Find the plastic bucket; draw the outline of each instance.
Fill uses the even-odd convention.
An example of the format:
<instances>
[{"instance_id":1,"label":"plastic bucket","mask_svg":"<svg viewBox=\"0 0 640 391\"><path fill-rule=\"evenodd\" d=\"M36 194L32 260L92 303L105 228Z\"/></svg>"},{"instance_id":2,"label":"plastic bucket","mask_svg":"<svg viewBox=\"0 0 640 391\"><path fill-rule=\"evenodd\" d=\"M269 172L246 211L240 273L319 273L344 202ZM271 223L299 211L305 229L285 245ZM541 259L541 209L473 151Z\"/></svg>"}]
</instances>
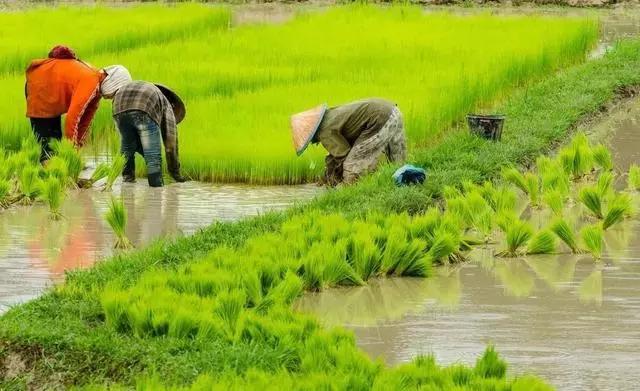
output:
<instances>
[{"instance_id":1,"label":"plastic bucket","mask_svg":"<svg viewBox=\"0 0 640 391\"><path fill-rule=\"evenodd\" d=\"M471 132L483 138L495 141L500 141L505 117L504 115L486 115L468 114L466 117L469 128Z\"/></svg>"}]
</instances>

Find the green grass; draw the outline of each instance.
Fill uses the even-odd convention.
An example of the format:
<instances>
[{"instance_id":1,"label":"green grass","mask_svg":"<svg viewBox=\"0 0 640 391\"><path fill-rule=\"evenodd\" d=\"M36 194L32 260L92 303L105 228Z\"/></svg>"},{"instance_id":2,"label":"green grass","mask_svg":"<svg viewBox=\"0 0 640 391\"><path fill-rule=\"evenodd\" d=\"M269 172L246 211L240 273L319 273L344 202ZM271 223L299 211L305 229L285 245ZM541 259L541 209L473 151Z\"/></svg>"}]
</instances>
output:
<instances>
[{"instance_id":1,"label":"green grass","mask_svg":"<svg viewBox=\"0 0 640 391\"><path fill-rule=\"evenodd\" d=\"M250 318L235 324L249 329L254 343L241 339L231 344L227 342L231 332L214 339L139 336L106 324L102 296L108 292L135 292L145 293L143 282L152 285L157 281L142 279L149 273L186 272L188 266L203 263L216 268L216 258L206 258L225 247L233 251L254 246L256 251L278 247L283 241L265 241L265 235L283 232L289 242L310 232L305 224L297 227L286 223L312 211L323 215L340 214L351 223L356 216L365 221L380 221L373 215L391 216L393 211L414 214L430 210L445 185L459 187L468 179L478 183L497 177L505 164L528 164L557 141L565 139L571 126L612 99L617 88L639 83L640 42L621 46L604 58L564 71L513 96L499 110L508 114L510 119L501 143L492 143L455 131L435 147L416 151L414 159L429 169L429 180L424 186L395 188L390 179L392 168L386 167L354 186L336 189L305 206L236 223L218 223L191 237L158 242L143 250L120 255L89 270L69 272L66 284L31 302L13 309L0 319L0 355L19 354L29 365L14 379L3 380L9 386L29 385L41 388L48 388L116 382L129 387L137 383L150 389L169 384L191 385L198 378L207 385L206 381L249 387L267 384L302 385L335 384L338 388L363 389L373 388L388 389L400 384L428 385L431 378L444 384L455 379L462 388L483 389L468 380L490 379L486 386L528 389L545 389L536 378L524 377L511 381L496 377L503 372L502 365L491 357L477 369L458 366L429 370L429 360L422 358L413 363L383 370L357 350L352 336L339 329L327 330L318 326L316 320L288 311L285 305L265 319ZM256 299L274 293L265 305L295 297L299 284L290 276L290 284L265 292L255 287L270 286L284 276L280 267L268 267L263 263L258 285L249 276L242 282L246 296ZM433 222L428 212L418 225L413 218L399 216L394 224L402 226L402 218L413 222L411 232L424 232L423 240L428 241L432 226L449 226L452 221ZM190 334L190 322L181 316L171 320L178 335ZM144 331L146 315L142 306L135 313L135 323ZM375 246L379 246L389 233L373 234ZM344 225L337 220L325 234L329 236ZM226 319L234 319L233 305L225 306ZM377 263L375 253L367 263L373 271ZM295 254L285 254L284 263L298 259ZM206 283L200 283L195 292L207 292ZM276 336L291 335L286 340ZM441 228L445 236L452 234Z\"/></svg>"}]
</instances>

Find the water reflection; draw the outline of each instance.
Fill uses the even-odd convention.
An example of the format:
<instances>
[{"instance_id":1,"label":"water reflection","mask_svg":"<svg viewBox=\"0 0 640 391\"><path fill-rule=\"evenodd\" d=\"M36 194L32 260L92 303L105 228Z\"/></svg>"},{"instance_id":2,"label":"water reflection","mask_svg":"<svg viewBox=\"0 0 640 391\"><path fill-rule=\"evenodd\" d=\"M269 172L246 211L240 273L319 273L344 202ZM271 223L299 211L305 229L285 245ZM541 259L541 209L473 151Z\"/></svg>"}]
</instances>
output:
<instances>
[{"instance_id":1,"label":"water reflection","mask_svg":"<svg viewBox=\"0 0 640 391\"><path fill-rule=\"evenodd\" d=\"M53 282L62 278L65 270L90 266L95 262L111 254L114 240L111 230L103 220L112 193L93 191L76 191L69 194L62 209L63 219L56 221L49 220L47 207L40 205L11 208L0 212L0 314L9 306L34 297ZM116 185L113 194L122 198L128 213L127 234L135 245L141 246L160 237L191 234L215 221L228 221L290 206L295 202L311 198L321 190L315 186L268 187L226 186L194 183L174 184L161 188L151 188L142 182L136 184Z\"/></svg>"}]
</instances>

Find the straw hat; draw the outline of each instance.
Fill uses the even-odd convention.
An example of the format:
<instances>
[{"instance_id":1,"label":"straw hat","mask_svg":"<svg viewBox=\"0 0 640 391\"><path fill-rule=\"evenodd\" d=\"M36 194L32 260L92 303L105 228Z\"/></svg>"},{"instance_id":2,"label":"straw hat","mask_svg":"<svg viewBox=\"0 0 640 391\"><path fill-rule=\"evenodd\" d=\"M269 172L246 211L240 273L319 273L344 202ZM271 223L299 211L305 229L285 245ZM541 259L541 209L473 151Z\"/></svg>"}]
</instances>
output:
<instances>
[{"instance_id":1,"label":"straw hat","mask_svg":"<svg viewBox=\"0 0 640 391\"><path fill-rule=\"evenodd\" d=\"M154 84L163 94L171 104L176 122L177 125L185 118L186 114L186 108L183 101L181 99L176 93L167 87L161 84Z\"/></svg>"},{"instance_id":2,"label":"straw hat","mask_svg":"<svg viewBox=\"0 0 640 391\"><path fill-rule=\"evenodd\" d=\"M291 128L294 147L298 156L302 154L314 137L317 131L327 109L327 104L323 104L314 108L291 116Z\"/></svg>"}]
</instances>

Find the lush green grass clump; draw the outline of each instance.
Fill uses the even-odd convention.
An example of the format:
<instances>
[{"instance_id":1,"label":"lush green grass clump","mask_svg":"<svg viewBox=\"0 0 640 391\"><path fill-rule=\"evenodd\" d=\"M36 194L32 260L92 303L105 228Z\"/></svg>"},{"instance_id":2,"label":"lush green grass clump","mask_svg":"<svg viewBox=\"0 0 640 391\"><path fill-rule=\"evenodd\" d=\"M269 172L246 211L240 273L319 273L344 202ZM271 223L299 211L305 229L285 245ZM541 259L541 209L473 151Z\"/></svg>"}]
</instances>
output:
<instances>
[{"instance_id":1,"label":"lush green grass clump","mask_svg":"<svg viewBox=\"0 0 640 391\"><path fill-rule=\"evenodd\" d=\"M91 61L102 66L115 62L127 65L135 78L162 82L169 85L186 99L189 114L180 128L182 166L186 174L196 179L214 181L268 183L297 183L312 180L321 172L323 151L315 147L299 159L293 151L289 129L289 115L324 102L334 105L370 96L381 96L397 102L403 111L410 144L420 146L434 141L443 130L479 105L489 103L509 89L565 65L581 61L597 36L597 23L582 19L538 17L457 16L448 14L424 14L419 7L382 7L357 5L341 7L300 15L285 24L244 26L229 30L218 30L144 46L119 55L107 47L104 55L91 55ZM25 127L22 112L13 107L21 98L20 80L15 79L0 83L13 93L2 126L5 132ZM103 108L96 118L93 135L114 135L109 103L103 102ZM183 11L179 8L175 12L177 21ZM187 14L198 8L189 7Z\"/></svg>"}]
</instances>

